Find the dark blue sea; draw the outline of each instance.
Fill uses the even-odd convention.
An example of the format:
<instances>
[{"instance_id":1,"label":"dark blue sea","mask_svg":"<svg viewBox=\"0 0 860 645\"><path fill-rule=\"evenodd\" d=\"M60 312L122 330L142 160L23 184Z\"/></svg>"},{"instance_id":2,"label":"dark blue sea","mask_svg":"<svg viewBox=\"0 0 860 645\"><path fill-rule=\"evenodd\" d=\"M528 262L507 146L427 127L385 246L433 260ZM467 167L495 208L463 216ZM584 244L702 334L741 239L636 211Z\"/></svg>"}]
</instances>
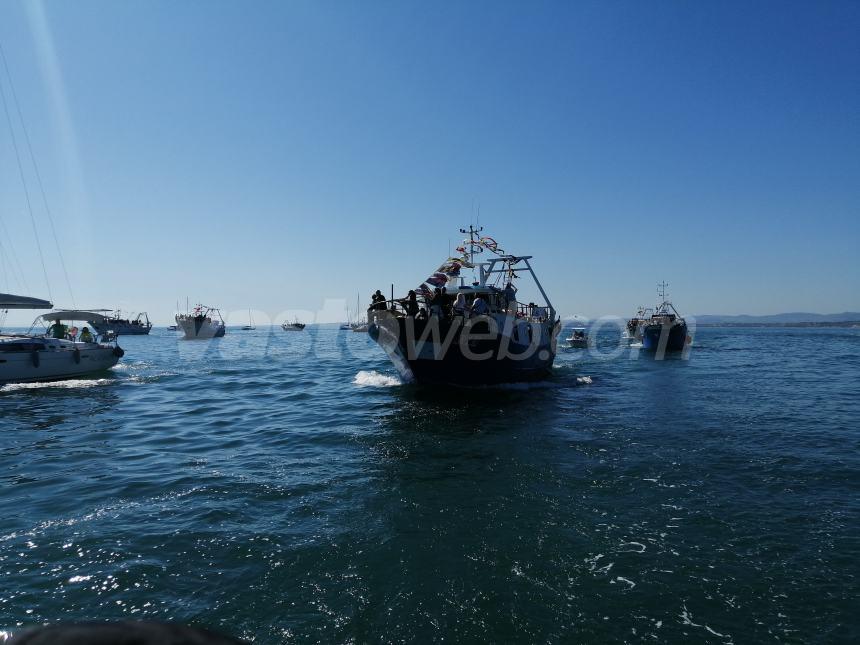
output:
<instances>
[{"instance_id":1,"label":"dark blue sea","mask_svg":"<svg viewBox=\"0 0 860 645\"><path fill-rule=\"evenodd\" d=\"M172 331L121 339L127 355L111 374L57 384L0 387L0 630L67 620L156 619L203 625L257 642L564 642L857 643L860 634L860 329L699 329L689 359L654 360L618 345L618 332L603 331L597 350L560 350L552 380L531 386L435 391L402 384L384 355L365 335L322 327L291 334L278 329L229 330L224 340L181 342Z\"/></svg>"}]
</instances>

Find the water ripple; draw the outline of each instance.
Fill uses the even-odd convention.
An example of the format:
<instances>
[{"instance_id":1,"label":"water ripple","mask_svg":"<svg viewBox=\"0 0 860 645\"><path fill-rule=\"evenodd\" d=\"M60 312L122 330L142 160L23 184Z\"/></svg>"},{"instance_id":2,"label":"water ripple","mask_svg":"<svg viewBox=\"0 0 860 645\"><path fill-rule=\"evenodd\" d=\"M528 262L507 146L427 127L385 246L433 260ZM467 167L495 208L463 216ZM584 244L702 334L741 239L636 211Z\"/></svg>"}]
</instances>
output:
<instances>
[{"instance_id":1,"label":"water ripple","mask_svg":"<svg viewBox=\"0 0 860 645\"><path fill-rule=\"evenodd\" d=\"M403 383L367 336L320 328L293 335L265 329L233 333L214 343L180 343L171 332L123 340L127 358L107 377L0 389L2 415L0 569L0 629L52 621L134 617L200 622L259 642L404 640L527 641L858 641L860 633L854 605L860 592L860 438L855 431L860 412L860 336L851 330L700 330L691 360L658 362L624 355L608 360L588 352L560 352L550 382L535 385L434 391ZM609 334L597 343L606 355L616 341Z\"/></svg>"}]
</instances>

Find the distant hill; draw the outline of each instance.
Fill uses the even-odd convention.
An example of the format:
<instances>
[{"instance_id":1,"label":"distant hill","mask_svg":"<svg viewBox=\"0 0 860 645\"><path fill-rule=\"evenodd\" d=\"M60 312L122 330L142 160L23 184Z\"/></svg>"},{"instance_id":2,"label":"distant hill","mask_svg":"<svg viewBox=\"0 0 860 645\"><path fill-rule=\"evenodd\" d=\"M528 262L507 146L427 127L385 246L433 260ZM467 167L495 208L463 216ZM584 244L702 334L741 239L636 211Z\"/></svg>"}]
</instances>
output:
<instances>
[{"instance_id":1,"label":"distant hill","mask_svg":"<svg viewBox=\"0 0 860 645\"><path fill-rule=\"evenodd\" d=\"M853 322L860 321L860 312L847 312L831 314L823 314L800 312L759 316L745 315L735 315L731 316L721 315L699 315L695 316L696 323L707 325L711 324L726 325L736 324L741 325L758 325L763 324L780 325L804 323L811 323L820 324Z\"/></svg>"}]
</instances>

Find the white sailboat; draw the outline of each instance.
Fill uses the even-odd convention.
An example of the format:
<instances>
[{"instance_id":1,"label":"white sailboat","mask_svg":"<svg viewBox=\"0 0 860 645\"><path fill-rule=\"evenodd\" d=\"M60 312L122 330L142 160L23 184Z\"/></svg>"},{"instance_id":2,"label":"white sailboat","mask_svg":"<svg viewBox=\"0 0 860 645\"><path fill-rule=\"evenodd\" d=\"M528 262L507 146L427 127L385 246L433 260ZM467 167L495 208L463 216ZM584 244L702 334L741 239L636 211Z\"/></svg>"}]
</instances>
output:
<instances>
[{"instance_id":1,"label":"white sailboat","mask_svg":"<svg viewBox=\"0 0 860 645\"><path fill-rule=\"evenodd\" d=\"M366 333L368 330L368 323L366 317L362 317L360 314L360 294L357 294L356 309L356 319L351 323L350 327L353 332Z\"/></svg>"},{"instance_id":2,"label":"white sailboat","mask_svg":"<svg viewBox=\"0 0 860 645\"><path fill-rule=\"evenodd\" d=\"M9 383L51 381L89 375L113 367L125 353L115 342L115 336L111 335L114 344L97 342L97 337L91 334L88 328L78 338L75 327L69 330L62 322L88 321L87 312L75 311L56 311L38 316L26 334L0 333L0 384ZM26 179L15 130L7 109L6 113L12 147L14 151L43 269L45 265ZM54 305L48 300L9 294L0 294L0 311L3 315L10 310L36 310L51 309ZM24 135L44 204L45 214L52 219L21 109L14 90L5 57L0 49L6 74L2 82L8 81L16 110L20 119L20 129ZM45 333L33 333L39 321L51 326ZM59 240L54 233L57 250L57 256L65 271ZM7 108L5 92L0 84L3 106ZM50 295L47 271L44 271L46 284Z\"/></svg>"},{"instance_id":3,"label":"white sailboat","mask_svg":"<svg viewBox=\"0 0 860 645\"><path fill-rule=\"evenodd\" d=\"M37 317L27 334L0 334L0 384L26 382L37 382L52 381L90 375L113 367L125 353L117 344L99 343L95 338L80 340L78 335L69 333L63 322L86 321L84 315L92 312L63 310L51 312ZM11 309L35 310L52 308L52 303L41 299L0 293L0 309L7 311ZM45 333L36 334L32 331L40 321L46 324L53 323Z\"/></svg>"},{"instance_id":4,"label":"white sailboat","mask_svg":"<svg viewBox=\"0 0 860 645\"><path fill-rule=\"evenodd\" d=\"M256 330L251 313L251 311L249 308L249 324L242 327L242 331Z\"/></svg>"}]
</instances>

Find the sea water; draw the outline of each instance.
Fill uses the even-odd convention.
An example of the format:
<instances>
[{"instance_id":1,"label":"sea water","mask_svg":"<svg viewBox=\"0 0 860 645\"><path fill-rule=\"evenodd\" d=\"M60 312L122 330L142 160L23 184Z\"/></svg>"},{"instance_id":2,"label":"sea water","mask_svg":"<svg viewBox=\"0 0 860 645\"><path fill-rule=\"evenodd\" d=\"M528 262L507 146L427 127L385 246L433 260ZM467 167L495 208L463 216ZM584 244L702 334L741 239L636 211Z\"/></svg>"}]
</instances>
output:
<instances>
[{"instance_id":1,"label":"sea water","mask_svg":"<svg viewBox=\"0 0 860 645\"><path fill-rule=\"evenodd\" d=\"M260 643L435 640L478 641L857 642L860 638L860 329L699 329L689 358L658 361L619 343L618 332L603 331L595 350L559 350L552 379L539 384L437 391L404 383L368 335L319 327L292 334L263 328L211 341L182 341L166 330L120 340L127 354L111 373L55 384L7 385L0 389L0 630L70 620L153 619L204 625Z\"/></svg>"}]
</instances>

